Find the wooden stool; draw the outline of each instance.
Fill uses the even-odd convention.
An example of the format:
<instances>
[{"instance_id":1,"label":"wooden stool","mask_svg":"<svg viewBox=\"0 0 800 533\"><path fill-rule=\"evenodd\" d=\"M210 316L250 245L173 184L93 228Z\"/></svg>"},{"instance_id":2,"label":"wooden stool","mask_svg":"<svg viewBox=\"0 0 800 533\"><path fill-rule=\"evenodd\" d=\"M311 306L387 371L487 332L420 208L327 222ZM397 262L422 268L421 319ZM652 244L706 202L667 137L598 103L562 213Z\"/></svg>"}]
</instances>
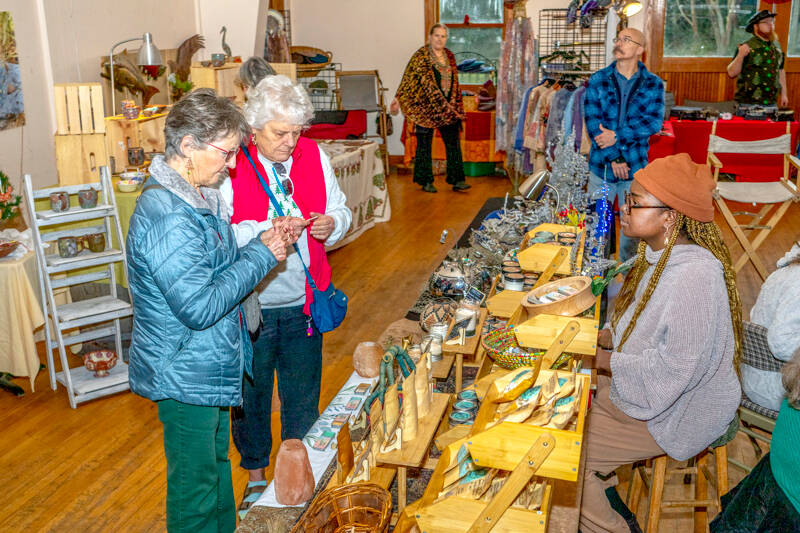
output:
<instances>
[{"instance_id":1,"label":"wooden stool","mask_svg":"<svg viewBox=\"0 0 800 533\"><path fill-rule=\"evenodd\" d=\"M643 484L647 487L650 496L647 518L643 528L648 533L657 533L662 509L694 508L694 533L703 533L708 531L708 506L715 505L720 508L720 497L728 491L727 444L713 448L709 447L690 461L688 467L667 469L668 456L664 454L646 462L652 464L652 469L648 469L643 461L634 465L626 503L635 515L638 508ZM671 475L696 474L695 498L687 500L663 500L664 480ZM716 466L716 477L712 476L708 468L709 456L713 452ZM716 490L716 499L708 498L708 485L709 481Z\"/></svg>"}]
</instances>

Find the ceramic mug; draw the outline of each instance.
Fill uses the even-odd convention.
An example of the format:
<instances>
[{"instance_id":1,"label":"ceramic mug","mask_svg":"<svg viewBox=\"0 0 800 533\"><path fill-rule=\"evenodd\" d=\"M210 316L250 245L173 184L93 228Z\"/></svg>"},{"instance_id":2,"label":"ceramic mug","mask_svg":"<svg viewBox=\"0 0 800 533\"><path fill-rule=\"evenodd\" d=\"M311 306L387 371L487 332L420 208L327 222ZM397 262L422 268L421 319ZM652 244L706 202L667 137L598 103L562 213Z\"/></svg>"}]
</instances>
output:
<instances>
[{"instance_id":1,"label":"ceramic mug","mask_svg":"<svg viewBox=\"0 0 800 533\"><path fill-rule=\"evenodd\" d=\"M69 196L67 192L61 191L57 191L59 192L54 192L49 195L50 199L50 204L52 212L63 212L69 210Z\"/></svg>"},{"instance_id":2,"label":"ceramic mug","mask_svg":"<svg viewBox=\"0 0 800 533\"><path fill-rule=\"evenodd\" d=\"M60 237L57 242L59 256L63 258L68 258L76 256L81 251L84 249L84 243L82 238L70 236Z\"/></svg>"},{"instance_id":3,"label":"ceramic mug","mask_svg":"<svg viewBox=\"0 0 800 533\"><path fill-rule=\"evenodd\" d=\"M80 207L85 209L89 208L93 208L97 206L98 200L98 190L91 188L86 189L78 191L78 198Z\"/></svg>"},{"instance_id":4,"label":"ceramic mug","mask_svg":"<svg viewBox=\"0 0 800 533\"><path fill-rule=\"evenodd\" d=\"M144 149L141 147L130 147L127 152L128 154L128 164L134 166L138 166L143 164L145 160L144 153Z\"/></svg>"},{"instance_id":5,"label":"ceramic mug","mask_svg":"<svg viewBox=\"0 0 800 533\"><path fill-rule=\"evenodd\" d=\"M90 235L85 236L84 248L88 248L92 252L97 253L105 251L105 235L101 233L88 234Z\"/></svg>"}]
</instances>

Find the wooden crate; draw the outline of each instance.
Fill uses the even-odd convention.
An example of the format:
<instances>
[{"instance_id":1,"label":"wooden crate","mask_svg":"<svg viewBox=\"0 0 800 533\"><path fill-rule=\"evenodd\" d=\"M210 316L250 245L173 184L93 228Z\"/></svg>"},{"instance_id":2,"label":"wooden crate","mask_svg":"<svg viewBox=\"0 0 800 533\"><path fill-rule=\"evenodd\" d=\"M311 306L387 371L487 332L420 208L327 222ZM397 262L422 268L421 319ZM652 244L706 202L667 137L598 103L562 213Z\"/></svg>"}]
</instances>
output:
<instances>
[{"instance_id":1,"label":"wooden crate","mask_svg":"<svg viewBox=\"0 0 800 533\"><path fill-rule=\"evenodd\" d=\"M149 117L142 117L131 120L126 119L119 115L112 117L106 117L106 143L108 155L115 158L115 167L118 172L128 166L128 156L127 149L131 147L143 147L145 152L163 152L165 148L165 141L164 130L167 113L162 113Z\"/></svg>"},{"instance_id":2,"label":"wooden crate","mask_svg":"<svg viewBox=\"0 0 800 533\"><path fill-rule=\"evenodd\" d=\"M549 433L555 437L556 446L537 472L538 476L575 482L577 478L587 413L591 380L589 375L579 373L575 378L581 382L581 391L575 431L539 427L524 423L504 422L485 430L486 425L493 420L498 406L494 401L502 391L496 386L491 387L482 403L473 425L472 434L466 439L469 451L475 463L481 466L509 470L513 469L528 451L532 443L544 433ZM567 372L540 369L539 378L547 378L552 372L565 377Z\"/></svg>"},{"instance_id":3,"label":"wooden crate","mask_svg":"<svg viewBox=\"0 0 800 533\"><path fill-rule=\"evenodd\" d=\"M293 63L270 63L270 66L275 70L276 74L280 75L284 75L290 78L295 83L297 79L297 64Z\"/></svg>"},{"instance_id":4,"label":"wooden crate","mask_svg":"<svg viewBox=\"0 0 800 533\"><path fill-rule=\"evenodd\" d=\"M244 92L242 87L237 80L241 63L226 63L220 67L204 67L198 61L191 65L190 79L193 84L193 88L210 88L215 90L218 96L228 97L233 98L240 106L244 101Z\"/></svg>"},{"instance_id":5,"label":"wooden crate","mask_svg":"<svg viewBox=\"0 0 800 533\"><path fill-rule=\"evenodd\" d=\"M96 182L100 181L99 167L106 165L108 160L105 142L105 124L104 119L102 89L100 83L65 83L54 85L54 92L57 126L55 141L57 171L60 185L69 185Z\"/></svg>"},{"instance_id":6,"label":"wooden crate","mask_svg":"<svg viewBox=\"0 0 800 533\"><path fill-rule=\"evenodd\" d=\"M526 348L539 349L547 349L553 341L570 322L574 321L579 324L580 329L575 337L565 348L563 352L591 355L596 354L596 343L599 330L599 321L594 318L576 317L566 317L555 315L541 314L517 324L515 328L515 333L518 343Z\"/></svg>"},{"instance_id":7,"label":"wooden crate","mask_svg":"<svg viewBox=\"0 0 800 533\"><path fill-rule=\"evenodd\" d=\"M436 498L443 487L445 472L455 460L456 454L463 444L468 443L469 437L450 444L443 452L422 497L414 507L416 521L420 531L442 533L459 533L467 531L487 505L487 503L462 497L454 496L435 502ZM552 500L552 488L550 483L546 483L542 507L536 511L519 509L511 507L506 510L498 522L492 529L492 533L516 533L521 531L543 533L547 528ZM533 441L527 444L529 449Z\"/></svg>"},{"instance_id":8,"label":"wooden crate","mask_svg":"<svg viewBox=\"0 0 800 533\"><path fill-rule=\"evenodd\" d=\"M571 247L548 243L537 243L526 248L521 245L521 250L518 254L518 260L523 271L538 272L543 272L561 248L571 249ZM576 265L579 271L582 267L583 253L583 248L585 244L585 231L577 229L573 226L546 223L538 226L527 233L523 240L524 245L539 231L546 231L556 234L560 232L574 232L578 234L579 242L576 259ZM569 254L568 254L555 271L556 274L571 275Z\"/></svg>"}]
</instances>

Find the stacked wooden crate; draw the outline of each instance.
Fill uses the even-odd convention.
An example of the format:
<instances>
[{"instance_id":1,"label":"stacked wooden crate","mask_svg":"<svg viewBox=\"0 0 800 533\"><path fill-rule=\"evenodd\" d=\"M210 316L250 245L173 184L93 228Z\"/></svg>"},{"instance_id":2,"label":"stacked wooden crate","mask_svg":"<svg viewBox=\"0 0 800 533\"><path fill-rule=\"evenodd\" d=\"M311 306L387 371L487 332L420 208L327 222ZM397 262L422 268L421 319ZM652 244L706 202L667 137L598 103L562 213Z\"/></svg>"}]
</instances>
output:
<instances>
[{"instance_id":1,"label":"stacked wooden crate","mask_svg":"<svg viewBox=\"0 0 800 533\"><path fill-rule=\"evenodd\" d=\"M164 112L147 117L141 116L135 119L126 119L121 115L105 118L107 150L109 154L115 161L115 170L119 172L129 165L128 158L128 149L142 147L145 153L164 152L165 148L165 135L164 130L167 114Z\"/></svg>"},{"instance_id":2,"label":"stacked wooden crate","mask_svg":"<svg viewBox=\"0 0 800 533\"><path fill-rule=\"evenodd\" d=\"M108 161L105 139L105 128L102 89L100 83L62 83L54 86L57 127L55 139L57 170L60 185L68 185L95 182L99 181L99 167L107 165Z\"/></svg>"}]
</instances>

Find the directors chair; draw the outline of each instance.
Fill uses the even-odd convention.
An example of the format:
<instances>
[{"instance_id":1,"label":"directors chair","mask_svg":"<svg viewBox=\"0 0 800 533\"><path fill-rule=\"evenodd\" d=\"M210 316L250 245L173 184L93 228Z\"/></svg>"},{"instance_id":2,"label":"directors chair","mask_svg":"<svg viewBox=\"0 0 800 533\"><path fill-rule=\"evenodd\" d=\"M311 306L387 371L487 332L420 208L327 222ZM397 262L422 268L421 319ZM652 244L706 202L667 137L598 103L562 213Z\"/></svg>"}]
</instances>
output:
<instances>
[{"instance_id":1,"label":"directors chair","mask_svg":"<svg viewBox=\"0 0 800 533\"><path fill-rule=\"evenodd\" d=\"M714 201L745 252L735 262L736 273L750 261L764 281L769 273L756 252L786 212L791 202L800 201L797 177L792 181L790 171L792 166L800 172L800 160L792 155L791 144L790 122L786 122L786 133L777 137L754 141L732 141L716 135L717 122L714 121L709 139L707 161L712 168L717 187L714 193ZM783 175L778 181L764 182L718 182L719 172L723 165L717 155L718 153L735 154L771 154L783 156ZM764 205L757 213L747 212L732 212L725 201L758 204ZM749 217L742 223L738 222L736 216Z\"/></svg>"},{"instance_id":2,"label":"directors chair","mask_svg":"<svg viewBox=\"0 0 800 533\"><path fill-rule=\"evenodd\" d=\"M365 70L361 71L336 71L336 77L337 85L336 94L338 109L343 110L361 110L378 113L378 120L377 133L373 135L366 135L366 137L380 137L382 141L381 149L385 175L389 174L387 135L387 118L384 94L387 90L382 84L378 70Z\"/></svg>"}]
</instances>

